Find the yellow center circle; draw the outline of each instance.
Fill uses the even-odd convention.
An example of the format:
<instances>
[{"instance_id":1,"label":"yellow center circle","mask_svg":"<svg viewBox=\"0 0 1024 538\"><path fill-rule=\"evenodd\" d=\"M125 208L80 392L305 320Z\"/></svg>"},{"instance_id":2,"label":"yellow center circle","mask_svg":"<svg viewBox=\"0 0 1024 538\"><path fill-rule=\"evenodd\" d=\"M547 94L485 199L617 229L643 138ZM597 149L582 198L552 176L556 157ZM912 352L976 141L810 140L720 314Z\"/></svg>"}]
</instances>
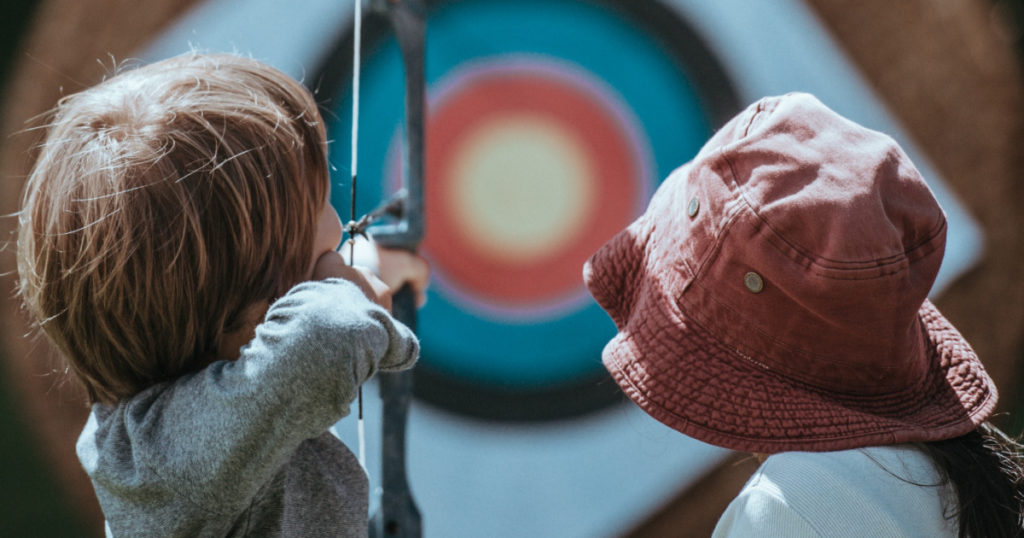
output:
<instances>
[{"instance_id":1,"label":"yellow center circle","mask_svg":"<svg viewBox=\"0 0 1024 538\"><path fill-rule=\"evenodd\" d=\"M585 151L567 130L552 122L536 116L507 116L496 118L472 132L454 157L451 206L455 220L471 244L482 253L504 263L529 264L553 254L579 234L591 208L593 199L591 172Z\"/></svg>"}]
</instances>

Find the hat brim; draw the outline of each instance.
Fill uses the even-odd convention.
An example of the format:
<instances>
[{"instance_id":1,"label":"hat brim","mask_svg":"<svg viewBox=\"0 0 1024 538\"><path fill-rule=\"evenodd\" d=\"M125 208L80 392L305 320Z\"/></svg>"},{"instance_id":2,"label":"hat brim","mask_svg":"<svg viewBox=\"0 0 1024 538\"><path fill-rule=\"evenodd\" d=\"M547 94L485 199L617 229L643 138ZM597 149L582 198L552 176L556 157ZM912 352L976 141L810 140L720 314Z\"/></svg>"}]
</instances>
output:
<instances>
[{"instance_id":1,"label":"hat brim","mask_svg":"<svg viewBox=\"0 0 1024 538\"><path fill-rule=\"evenodd\" d=\"M604 348L603 363L628 397L657 420L693 438L722 447L749 452L828 451L870 446L949 439L968 433L989 416L995 407L998 392L968 343L928 300L918 311L928 362L928 374L917 383L896 393L869 396L836 394L780 375L726 345L679 310L673 301L655 303L656 312L645 315L643 320L628 320L617 336Z\"/></svg>"}]
</instances>

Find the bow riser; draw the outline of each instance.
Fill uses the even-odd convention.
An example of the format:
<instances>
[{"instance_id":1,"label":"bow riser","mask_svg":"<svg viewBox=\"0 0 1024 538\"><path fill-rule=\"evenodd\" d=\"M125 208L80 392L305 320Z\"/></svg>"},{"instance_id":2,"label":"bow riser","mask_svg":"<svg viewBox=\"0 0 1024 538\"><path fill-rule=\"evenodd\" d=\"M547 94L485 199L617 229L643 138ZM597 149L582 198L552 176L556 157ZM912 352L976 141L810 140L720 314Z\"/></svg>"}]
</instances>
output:
<instances>
[{"instance_id":1,"label":"bow riser","mask_svg":"<svg viewBox=\"0 0 1024 538\"><path fill-rule=\"evenodd\" d=\"M387 15L400 48L405 72L405 124L403 134L403 187L405 193L400 206L400 221L375 227L369 229L375 241L384 246L415 251L424 235L424 132L426 99L424 59L425 47L425 8L422 0L371 0L371 11ZM378 376L382 405L382 453L381 476L382 492L379 510L371 519L369 532L372 537L396 536L418 538L422 535L421 516L409 489L406 468L406 428L411 400L412 371L382 373ZM416 331L416 293L406 284L393 296L393 315L400 321Z\"/></svg>"}]
</instances>

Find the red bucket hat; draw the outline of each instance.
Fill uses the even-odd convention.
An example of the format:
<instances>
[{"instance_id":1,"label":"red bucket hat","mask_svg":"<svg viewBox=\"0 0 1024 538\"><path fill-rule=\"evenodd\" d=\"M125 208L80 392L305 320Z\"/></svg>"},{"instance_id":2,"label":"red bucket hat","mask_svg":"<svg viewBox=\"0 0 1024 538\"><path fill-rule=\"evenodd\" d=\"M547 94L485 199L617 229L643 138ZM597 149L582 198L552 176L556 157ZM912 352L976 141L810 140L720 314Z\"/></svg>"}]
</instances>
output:
<instances>
[{"instance_id":1,"label":"red bucket hat","mask_svg":"<svg viewBox=\"0 0 1024 538\"><path fill-rule=\"evenodd\" d=\"M583 275L592 294L615 322L620 332L603 350L603 363L628 396L654 418L691 437L730 449L769 453L791 450L821 451L952 438L971 431L991 414L997 399L996 388L967 342L926 298L943 258L947 219L909 158L891 138L844 119L806 93L761 99L729 122L710 139L693 161L674 171L657 190L645 214L602 247L586 264Z\"/></svg>"}]
</instances>

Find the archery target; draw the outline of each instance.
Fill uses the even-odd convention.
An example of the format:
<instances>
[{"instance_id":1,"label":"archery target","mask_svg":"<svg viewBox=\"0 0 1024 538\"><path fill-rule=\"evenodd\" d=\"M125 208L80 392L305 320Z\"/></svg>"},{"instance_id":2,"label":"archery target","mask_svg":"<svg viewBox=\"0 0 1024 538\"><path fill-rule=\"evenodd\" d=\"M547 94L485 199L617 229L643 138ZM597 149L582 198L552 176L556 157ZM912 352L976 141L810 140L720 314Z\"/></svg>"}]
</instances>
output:
<instances>
[{"instance_id":1,"label":"archery target","mask_svg":"<svg viewBox=\"0 0 1024 538\"><path fill-rule=\"evenodd\" d=\"M572 0L481 0L429 4L426 68L429 102L426 129L426 235L421 251L432 265L432 284L418 321L423 353L416 374L416 394L454 410L494 418L550 418L592 409L619 398L600 362L600 351L616 329L587 293L581 277L583 263L600 246L639 215L660 178L695 154L717 121L739 108L714 59L678 21L664 32L665 13L657 13L656 3L640 6ZM365 29L360 105L358 211L366 212L400 184L403 79L400 54L386 27L368 21ZM350 145L350 39L341 41L318 83L333 95L331 133L336 149ZM348 153L334 152L334 205L348 219Z\"/></svg>"},{"instance_id":2,"label":"archery target","mask_svg":"<svg viewBox=\"0 0 1024 538\"><path fill-rule=\"evenodd\" d=\"M604 331L612 331L604 315L572 304L524 316L523 303L497 305L505 310L483 312L489 294L476 306L435 281L428 307L423 312L425 357L416 370L416 388L424 397L413 402L408 424L409 480L424 518L425 536L621 536L719 462L723 452L673 432L635 406L616 406L585 415L577 414L609 399L605 394L584 406L590 386L601 386L600 379L584 380L592 371L604 375L598 359ZM799 0L766 2L679 0L572 2L567 0L533 1L464 0L430 6L427 67L432 102L442 104L486 78L486 64L522 65L525 58L535 68L566 67L558 79L596 82L580 92L620 104L648 148L649 187L692 154L698 144L696 124L718 125L738 109L733 87L743 103L795 90L812 92L839 112L869 127L893 134L910 154L948 214L949 246L936 285L938 290L976 263L982 238L970 216L859 75L813 13ZM141 55L151 61L196 48L249 53L306 82L322 103L331 129L336 203L342 216L347 217L349 86L351 78L351 1L204 0L201 7L175 23ZM369 18L364 28L365 62L373 77L363 79L359 209L365 212L391 192L396 154L389 153L402 113L402 75L394 45L384 37L391 29ZM380 486L381 413L376 382L366 384L367 466L372 491ZM530 345L566 370L562 374L543 372L550 379L575 381L551 384L527 380L506 346L525 350L522 371L537 367ZM555 127L542 132L560 134L541 149L562 148L556 166L572 172L581 153ZM509 410L525 408L523 419L574 415L571 420L513 423L473 419L468 414L510 419ZM357 422L351 415L336 424L338 434L351 448L358 446ZM461 329L438 334L436 317L452 310ZM483 156L494 137L464 138ZM471 340L464 357L446 351L463 345L438 340ZM524 122L511 133L537 133L537 123ZM503 232L473 230L471 242ZM584 215L582 203L566 213ZM565 44L545 35L559 32ZM495 331L493 339L473 331ZM460 360L482 362L464 368ZM381 496L370 498L371 513ZM523 22L532 16L548 22ZM424 398L445 406L424 405Z\"/></svg>"},{"instance_id":3,"label":"archery target","mask_svg":"<svg viewBox=\"0 0 1024 538\"><path fill-rule=\"evenodd\" d=\"M427 136L429 185L426 202L432 230L423 247L433 261L440 294L455 298L466 309L497 320L537 320L554 317L583 307L588 297L581 285L579 263L624 226L641 209L646 195L649 164L647 145L627 107L611 92L574 65L533 56L509 57L480 61L456 70L436 92Z\"/></svg>"}]
</instances>

